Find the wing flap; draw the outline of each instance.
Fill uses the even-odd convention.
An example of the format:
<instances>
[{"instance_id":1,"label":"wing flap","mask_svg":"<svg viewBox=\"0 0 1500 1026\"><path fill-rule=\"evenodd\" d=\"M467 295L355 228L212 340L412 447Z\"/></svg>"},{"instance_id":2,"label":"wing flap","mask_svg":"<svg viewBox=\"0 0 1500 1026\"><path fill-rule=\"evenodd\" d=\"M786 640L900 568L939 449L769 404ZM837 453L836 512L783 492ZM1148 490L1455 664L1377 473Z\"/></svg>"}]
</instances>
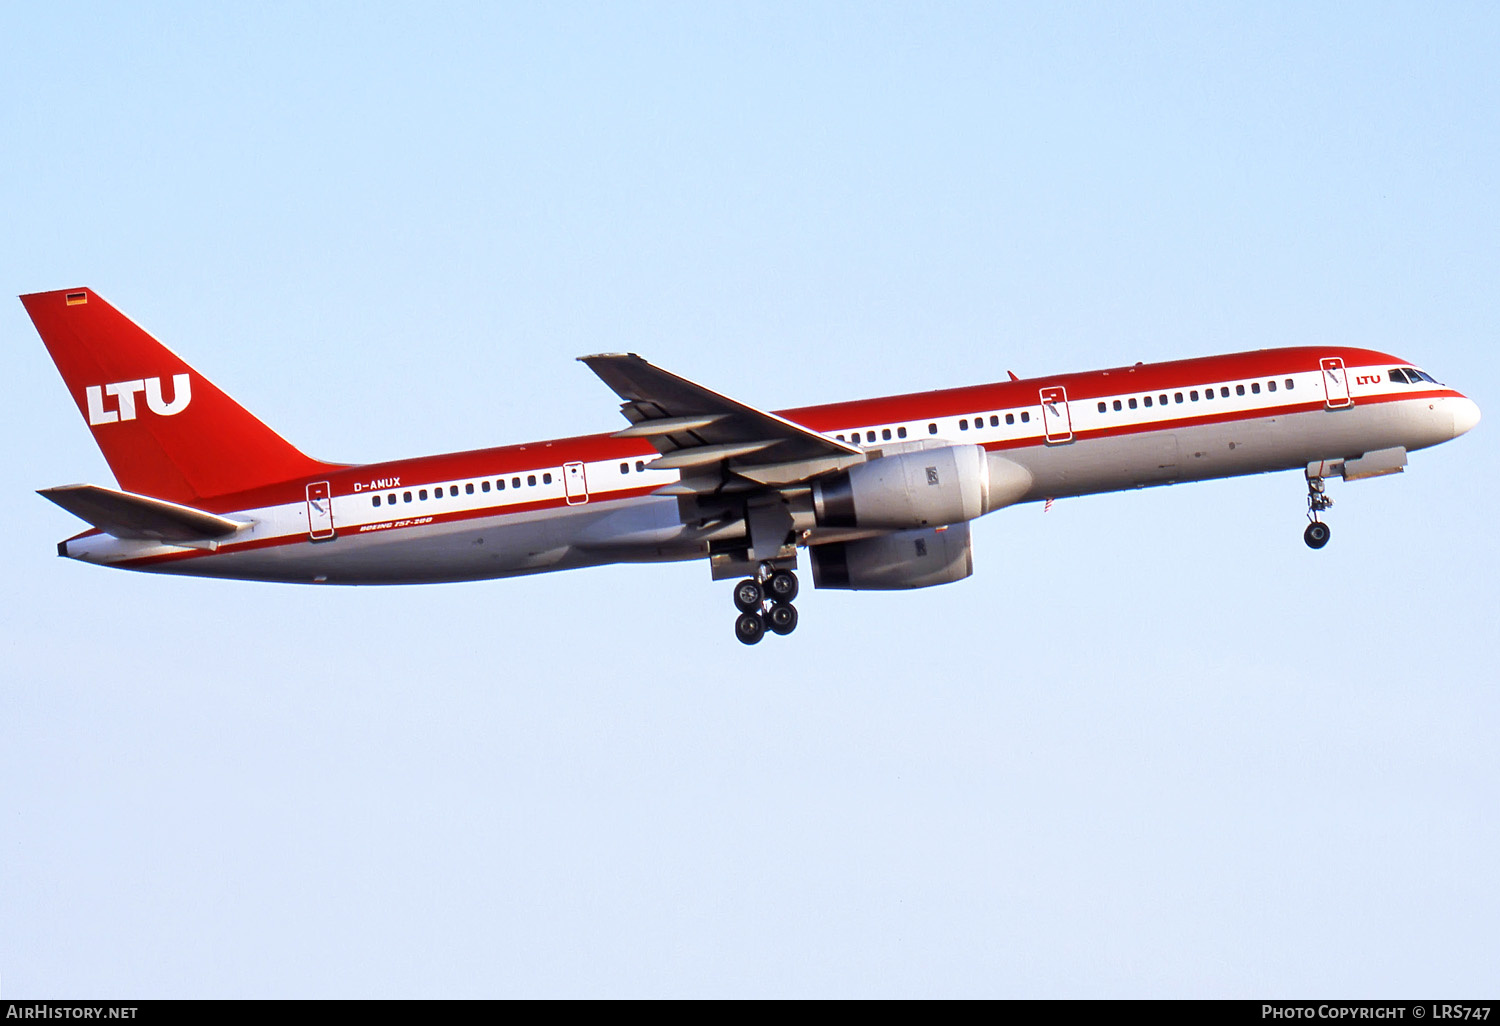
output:
<instances>
[{"instance_id":1,"label":"wing flap","mask_svg":"<svg viewBox=\"0 0 1500 1026\"><path fill-rule=\"evenodd\" d=\"M632 426L612 434L612 438L630 438L653 437L669 434L690 432L715 424L726 416L722 414L700 416L670 417L648 418L635 422Z\"/></svg>"},{"instance_id":2,"label":"wing flap","mask_svg":"<svg viewBox=\"0 0 1500 1026\"><path fill-rule=\"evenodd\" d=\"M233 520L190 507L146 496L85 484L78 484L39 490L39 494L108 534L123 539L186 543L223 538L251 525L247 522Z\"/></svg>"},{"instance_id":3,"label":"wing flap","mask_svg":"<svg viewBox=\"0 0 1500 1026\"><path fill-rule=\"evenodd\" d=\"M692 468L725 461L733 473L768 464L784 466L806 463L809 469L824 465L823 461L859 462L865 458L862 450L774 414L751 407L653 365L636 354L601 354L579 358L623 400L621 410L632 425L615 436L646 438L663 456L652 465L659 469Z\"/></svg>"}]
</instances>

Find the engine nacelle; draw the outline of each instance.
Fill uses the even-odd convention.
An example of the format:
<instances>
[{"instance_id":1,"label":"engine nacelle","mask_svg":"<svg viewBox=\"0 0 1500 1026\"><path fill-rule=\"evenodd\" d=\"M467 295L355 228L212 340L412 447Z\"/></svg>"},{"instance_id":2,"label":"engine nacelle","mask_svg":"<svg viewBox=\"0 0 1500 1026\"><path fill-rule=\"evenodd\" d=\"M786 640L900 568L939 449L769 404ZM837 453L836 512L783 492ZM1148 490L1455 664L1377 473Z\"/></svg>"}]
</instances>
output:
<instances>
[{"instance_id":1,"label":"engine nacelle","mask_svg":"<svg viewBox=\"0 0 1500 1026\"><path fill-rule=\"evenodd\" d=\"M984 448L976 445L953 446L934 441L870 460L814 483L812 492L816 524L827 527L863 527L914 528L966 522L996 507L990 501L990 471Z\"/></svg>"},{"instance_id":2,"label":"engine nacelle","mask_svg":"<svg viewBox=\"0 0 1500 1026\"><path fill-rule=\"evenodd\" d=\"M816 545L808 548L815 587L821 588L855 590L907 590L954 582L969 577L973 570L970 524L963 522L944 527L904 530L873 538Z\"/></svg>"}]
</instances>

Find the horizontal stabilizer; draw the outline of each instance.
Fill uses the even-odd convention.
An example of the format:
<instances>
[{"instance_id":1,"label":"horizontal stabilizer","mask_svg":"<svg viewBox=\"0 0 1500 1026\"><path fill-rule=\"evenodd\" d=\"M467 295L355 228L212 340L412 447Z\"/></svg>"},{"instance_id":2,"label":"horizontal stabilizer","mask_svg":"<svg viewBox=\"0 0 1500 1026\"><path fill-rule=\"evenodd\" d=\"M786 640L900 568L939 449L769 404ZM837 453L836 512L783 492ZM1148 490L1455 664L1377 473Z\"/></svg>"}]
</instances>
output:
<instances>
[{"instance_id":1,"label":"horizontal stabilizer","mask_svg":"<svg viewBox=\"0 0 1500 1026\"><path fill-rule=\"evenodd\" d=\"M222 538L252 525L248 522L232 520L196 509L163 500L91 485L78 484L40 490L39 494L103 531L117 538L182 543Z\"/></svg>"}]
</instances>

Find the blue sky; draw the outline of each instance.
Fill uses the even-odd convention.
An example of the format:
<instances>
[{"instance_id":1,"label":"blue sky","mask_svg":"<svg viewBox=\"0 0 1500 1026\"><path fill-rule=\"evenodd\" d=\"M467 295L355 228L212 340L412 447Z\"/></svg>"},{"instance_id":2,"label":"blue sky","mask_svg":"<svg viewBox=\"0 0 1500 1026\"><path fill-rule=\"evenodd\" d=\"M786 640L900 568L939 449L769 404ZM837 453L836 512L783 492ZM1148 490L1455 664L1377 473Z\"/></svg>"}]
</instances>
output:
<instances>
[{"instance_id":1,"label":"blue sky","mask_svg":"<svg viewBox=\"0 0 1500 1026\"><path fill-rule=\"evenodd\" d=\"M977 523L973 578L916 594L804 592L800 631L746 650L732 638L730 593L699 564L608 568L473 585L331 590L119 574L56 559L53 545L79 525L32 489L110 477L18 302L0 308L9 518L0 624L0 996L1456 996L1494 989L1500 792L1493 425L1415 457L1404 476L1334 486L1333 543L1317 554L1302 546L1303 483L1292 473L1005 509ZM1497 411L1499 16L1491 5L334 5L10 4L0 15L0 275L11 293L92 286L311 455L351 463L615 428L617 399L573 357L628 350L757 406L778 407L1284 344L1364 345L1401 354Z\"/></svg>"}]
</instances>

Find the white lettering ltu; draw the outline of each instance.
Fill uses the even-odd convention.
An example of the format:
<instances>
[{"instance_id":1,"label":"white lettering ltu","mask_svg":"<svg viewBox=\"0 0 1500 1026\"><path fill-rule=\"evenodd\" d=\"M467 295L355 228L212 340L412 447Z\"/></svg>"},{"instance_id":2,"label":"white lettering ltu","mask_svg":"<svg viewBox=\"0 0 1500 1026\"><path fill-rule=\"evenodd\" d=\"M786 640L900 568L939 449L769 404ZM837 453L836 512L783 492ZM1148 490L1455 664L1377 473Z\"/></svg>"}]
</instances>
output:
<instances>
[{"instance_id":1,"label":"white lettering ltu","mask_svg":"<svg viewBox=\"0 0 1500 1026\"><path fill-rule=\"evenodd\" d=\"M136 393L144 392L147 407L152 413L163 416L172 416L185 410L191 401L190 375L185 373L172 376L173 396L170 404L163 399L160 377L155 377L86 387L88 419L91 426L137 419ZM104 395L115 396L117 410L105 410Z\"/></svg>"}]
</instances>

